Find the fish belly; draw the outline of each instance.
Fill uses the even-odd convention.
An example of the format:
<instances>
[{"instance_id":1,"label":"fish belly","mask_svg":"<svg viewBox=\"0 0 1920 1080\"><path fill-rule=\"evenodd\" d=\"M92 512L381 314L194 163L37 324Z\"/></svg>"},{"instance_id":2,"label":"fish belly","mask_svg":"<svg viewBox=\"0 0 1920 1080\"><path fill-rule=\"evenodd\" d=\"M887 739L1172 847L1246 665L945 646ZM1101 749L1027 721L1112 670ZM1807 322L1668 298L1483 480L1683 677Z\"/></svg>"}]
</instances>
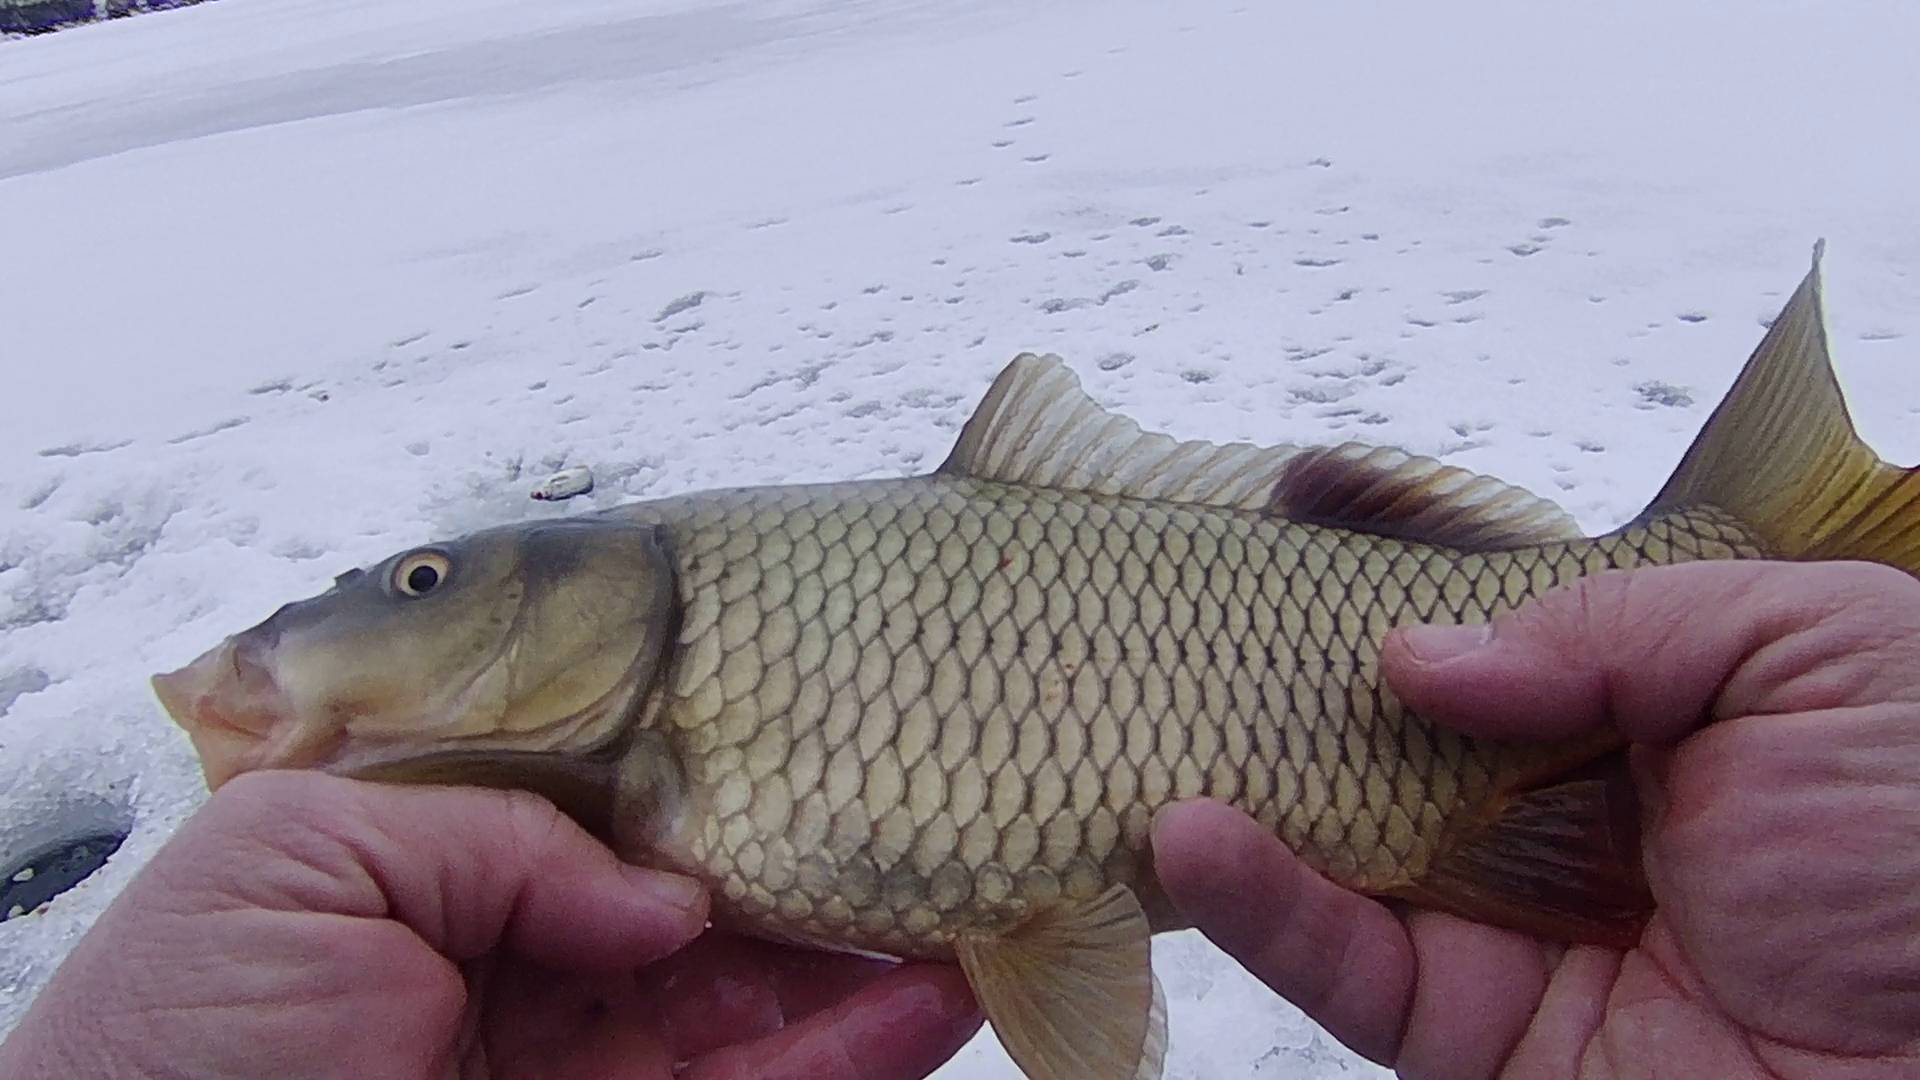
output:
<instances>
[{"instance_id":1,"label":"fish belly","mask_svg":"<svg viewBox=\"0 0 1920 1080\"><path fill-rule=\"evenodd\" d=\"M1550 587L1609 568L1762 554L1739 522L1708 510L1654 520L1606 537L1490 553L1464 552L1248 513L936 476L906 480L752 489L665 501L639 510L668 528L683 611L678 646L646 721L676 753L684 789L671 843L683 868L706 878L724 917L770 937L908 956L947 956L956 934L1002 930L1058 898L1093 898L1115 881L1133 886L1158 930L1178 924L1152 877L1148 831L1153 812L1176 799L1211 796L1247 811L1321 872L1354 889L1379 892L1420 878L1454 816L1482 807L1543 751L1469 740L1411 716L1377 681L1381 638L1397 623L1478 623Z\"/></svg>"}]
</instances>

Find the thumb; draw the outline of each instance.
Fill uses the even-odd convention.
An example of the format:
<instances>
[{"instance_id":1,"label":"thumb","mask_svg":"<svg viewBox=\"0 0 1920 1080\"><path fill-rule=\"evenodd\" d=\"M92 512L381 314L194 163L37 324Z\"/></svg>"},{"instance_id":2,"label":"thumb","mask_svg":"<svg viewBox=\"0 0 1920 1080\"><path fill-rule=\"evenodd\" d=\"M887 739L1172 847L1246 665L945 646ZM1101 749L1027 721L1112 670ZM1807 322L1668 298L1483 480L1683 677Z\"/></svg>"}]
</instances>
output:
<instances>
[{"instance_id":1,"label":"thumb","mask_svg":"<svg viewBox=\"0 0 1920 1080\"><path fill-rule=\"evenodd\" d=\"M274 910L392 920L404 924L434 950L458 962L506 945L537 963L569 970L624 970L658 959L691 941L704 929L708 897L692 879L623 864L605 847L543 799L521 792L451 787L401 787L343 779L313 772L248 773L224 785L175 841L187 849L154 866L199 881L180 885L215 890L246 905Z\"/></svg>"},{"instance_id":2,"label":"thumb","mask_svg":"<svg viewBox=\"0 0 1920 1080\"><path fill-rule=\"evenodd\" d=\"M1472 735L1505 738L1563 738L1610 725L1637 743L1673 743L1710 720L1743 715L1798 712L1920 697L1920 581L1878 564L1712 561L1597 574L1547 594L1485 626L1418 626L1397 628L1382 645L1381 670L1389 687L1414 713Z\"/></svg>"}]
</instances>

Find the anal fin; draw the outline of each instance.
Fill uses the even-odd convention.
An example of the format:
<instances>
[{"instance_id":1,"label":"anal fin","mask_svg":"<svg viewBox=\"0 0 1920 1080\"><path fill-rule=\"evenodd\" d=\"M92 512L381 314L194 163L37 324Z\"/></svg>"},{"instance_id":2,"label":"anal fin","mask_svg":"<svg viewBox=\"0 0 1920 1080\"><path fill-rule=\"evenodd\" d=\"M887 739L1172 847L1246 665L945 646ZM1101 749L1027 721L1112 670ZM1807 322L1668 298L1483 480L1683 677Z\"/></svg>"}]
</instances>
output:
<instances>
[{"instance_id":1,"label":"anal fin","mask_svg":"<svg viewBox=\"0 0 1920 1080\"><path fill-rule=\"evenodd\" d=\"M1422 906L1556 940L1623 947L1634 943L1654 905L1640 859L1638 798L1622 752L1613 752L1584 770L1512 796L1491 821L1465 828L1421 879L1390 894Z\"/></svg>"},{"instance_id":2,"label":"anal fin","mask_svg":"<svg viewBox=\"0 0 1920 1080\"><path fill-rule=\"evenodd\" d=\"M1135 895L1118 884L1091 901L1055 903L1005 934L968 936L957 943L957 956L987 1017L1007 1053L1031 1080L1160 1080L1166 1044L1165 1002L1151 969L1149 925Z\"/></svg>"}]
</instances>

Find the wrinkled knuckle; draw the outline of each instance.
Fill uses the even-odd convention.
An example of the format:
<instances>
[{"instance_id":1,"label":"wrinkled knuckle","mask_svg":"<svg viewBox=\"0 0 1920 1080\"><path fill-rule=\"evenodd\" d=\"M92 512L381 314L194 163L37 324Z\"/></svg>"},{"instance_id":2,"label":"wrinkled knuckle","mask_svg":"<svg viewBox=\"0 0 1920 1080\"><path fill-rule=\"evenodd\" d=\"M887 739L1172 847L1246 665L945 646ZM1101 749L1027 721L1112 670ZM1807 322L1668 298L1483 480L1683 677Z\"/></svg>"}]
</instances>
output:
<instances>
[{"instance_id":1,"label":"wrinkled knuckle","mask_svg":"<svg viewBox=\"0 0 1920 1080\"><path fill-rule=\"evenodd\" d=\"M515 849L536 860L550 849L565 831L567 821L555 805L541 796L522 790L506 790L487 793L488 797L500 800L509 837Z\"/></svg>"},{"instance_id":2,"label":"wrinkled knuckle","mask_svg":"<svg viewBox=\"0 0 1920 1080\"><path fill-rule=\"evenodd\" d=\"M1908 623L1920 623L1920 581L1904 571L1886 564L1869 562L1831 563L1826 569L1824 587L1829 599L1846 608L1854 608L1880 616L1890 616Z\"/></svg>"},{"instance_id":3,"label":"wrinkled knuckle","mask_svg":"<svg viewBox=\"0 0 1920 1080\"><path fill-rule=\"evenodd\" d=\"M340 800L332 778L313 773L294 771L261 771L242 774L223 784L209 799L209 811L218 824L256 831L265 826L293 825L333 816L337 812Z\"/></svg>"},{"instance_id":4,"label":"wrinkled knuckle","mask_svg":"<svg viewBox=\"0 0 1920 1080\"><path fill-rule=\"evenodd\" d=\"M1530 618L1531 629L1563 651L1585 652L1590 642L1616 640L1629 622L1630 593L1636 588L1632 575L1617 571L1579 578L1533 607Z\"/></svg>"}]
</instances>

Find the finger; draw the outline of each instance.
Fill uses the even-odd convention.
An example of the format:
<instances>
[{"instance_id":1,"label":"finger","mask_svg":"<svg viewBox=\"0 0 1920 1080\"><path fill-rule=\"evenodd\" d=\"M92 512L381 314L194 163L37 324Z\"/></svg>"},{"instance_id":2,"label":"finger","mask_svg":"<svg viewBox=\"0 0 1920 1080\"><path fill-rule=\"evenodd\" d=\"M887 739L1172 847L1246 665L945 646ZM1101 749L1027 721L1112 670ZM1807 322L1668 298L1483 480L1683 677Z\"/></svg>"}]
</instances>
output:
<instances>
[{"instance_id":1,"label":"finger","mask_svg":"<svg viewBox=\"0 0 1920 1080\"><path fill-rule=\"evenodd\" d=\"M1259 979L1307 1013L1344 1044L1377 1062L1392 1063L1407 1023L1417 968L1413 945L1405 929L1384 906L1333 885L1298 861L1279 840L1247 816L1219 803L1197 800L1173 805L1156 816L1152 837L1157 876L1178 908L1213 941Z\"/></svg>"},{"instance_id":2,"label":"finger","mask_svg":"<svg viewBox=\"0 0 1920 1080\"><path fill-rule=\"evenodd\" d=\"M1382 648L1381 669L1393 691L1416 713L1471 734L1495 737L1565 737L1611 724L1636 742L1673 742L1711 718L1845 706L1915 691L1898 680L1912 664L1920 634L1920 583L1902 572L1874 564L1711 561L1594 575L1547 594L1485 627L1403 627L1390 634ZM1888 664L1888 650L1904 650L1906 663Z\"/></svg>"},{"instance_id":3,"label":"finger","mask_svg":"<svg viewBox=\"0 0 1920 1080\"><path fill-rule=\"evenodd\" d=\"M768 1034L840 1001L899 966L888 961L799 949L712 932L685 949L649 968L642 976L644 995L676 1059L685 1060L720 1047Z\"/></svg>"},{"instance_id":4,"label":"finger","mask_svg":"<svg viewBox=\"0 0 1920 1080\"><path fill-rule=\"evenodd\" d=\"M1524 936L1438 912L1411 913L1406 924L1417 958L1418 977L1411 999L1402 1045L1394 1065L1404 1076L1435 1080L1468 1080L1495 1076L1526 1031L1547 990L1549 969L1542 945Z\"/></svg>"},{"instance_id":5,"label":"finger","mask_svg":"<svg viewBox=\"0 0 1920 1080\"><path fill-rule=\"evenodd\" d=\"M567 970L607 971L633 968L671 952L696 936L705 925L706 895L692 880L626 865L546 801L524 793L467 788L402 787L353 781L307 772L249 773L223 786L210 802L214 835L221 846L266 849L228 887L250 903L280 909L399 920L435 950L460 961L478 956L503 943L541 963Z\"/></svg>"},{"instance_id":6,"label":"finger","mask_svg":"<svg viewBox=\"0 0 1920 1080\"><path fill-rule=\"evenodd\" d=\"M845 999L801 1021L753 1041L720 1049L694 1059L681 1080L917 1080L928 1075L952 1057L979 1029L981 1018L965 979L956 966L908 963L888 972Z\"/></svg>"}]
</instances>

